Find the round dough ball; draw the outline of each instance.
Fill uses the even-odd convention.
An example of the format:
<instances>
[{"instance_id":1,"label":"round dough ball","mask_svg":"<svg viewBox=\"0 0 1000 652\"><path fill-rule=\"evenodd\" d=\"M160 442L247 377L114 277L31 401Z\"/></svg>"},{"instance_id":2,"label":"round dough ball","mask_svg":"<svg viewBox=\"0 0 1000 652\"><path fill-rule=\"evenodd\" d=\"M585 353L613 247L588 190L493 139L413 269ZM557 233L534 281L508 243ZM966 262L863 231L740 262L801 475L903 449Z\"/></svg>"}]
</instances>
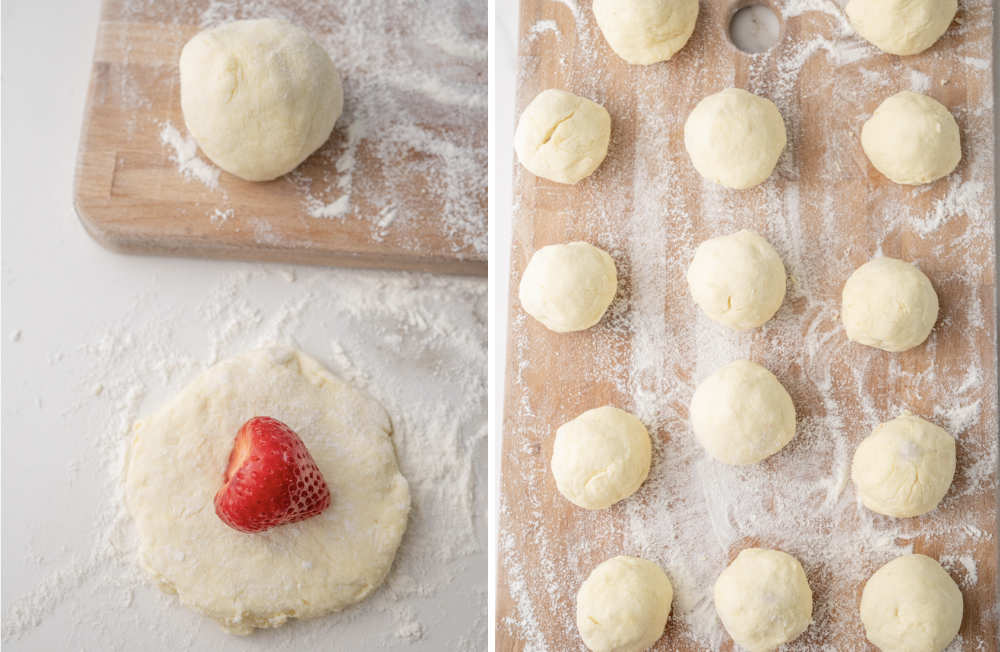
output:
<instances>
[{"instance_id":1,"label":"round dough ball","mask_svg":"<svg viewBox=\"0 0 1000 652\"><path fill-rule=\"evenodd\" d=\"M281 20L264 19L232 22L198 34L184 46L180 59L181 104L186 125L205 155L225 171L249 181L269 181L294 169L327 140L343 106L343 93L339 74L329 56L304 30Z\"/></svg>"},{"instance_id":2,"label":"round dough ball","mask_svg":"<svg viewBox=\"0 0 1000 652\"><path fill-rule=\"evenodd\" d=\"M704 177L729 188L744 189L760 184L769 177L786 145L786 131L782 117L773 102L738 88L730 88L701 99L685 122L684 131L685 146L695 168Z\"/></svg>"},{"instance_id":3,"label":"round dough ball","mask_svg":"<svg viewBox=\"0 0 1000 652\"><path fill-rule=\"evenodd\" d=\"M147 420L136 422L126 473L126 503L137 527L140 564L164 590L178 595L181 602L215 619L233 634L249 634L255 628L278 627L291 618L313 618L337 611L363 600L383 582L390 569L407 524L410 502L408 484L398 469L388 416L381 406L328 372L318 362L295 350L277 347L240 355L209 368ZM234 530L216 515L212 500L221 486L235 436L243 423L255 416L271 416L289 425L306 445L330 489L332 505L317 516L253 535Z\"/></svg>"},{"instance_id":4,"label":"round dough ball","mask_svg":"<svg viewBox=\"0 0 1000 652\"><path fill-rule=\"evenodd\" d=\"M850 23L861 36L885 52L900 55L913 55L921 52L937 41L945 32L953 20L957 10L957 0L851 0L845 8Z\"/></svg>"},{"instance_id":5,"label":"round dough ball","mask_svg":"<svg viewBox=\"0 0 1000 652\"><path fill-rule=\"evenodd\" d=\"M663 570L655 563L637 557L617 556L598 565L582 584L577 595L577 625L585 645L594 652L638 652L649 649L663 634L670 610L673 594L672 585Z\"/></svg>"},{"instance_id":6,"label":"round dough ball","mask_svg":"<svg viewBox=\"0 0 1000 652\"><path fill-rule=\"evenodd\" d=\"M798 637L810 624L812 617L812 593L802 566L796 558L782 551L754 548L742 550L731 564L721 573L714 586L714 601L716 610L726 629L736 643L752 652L771 650Z\"/></svg>"},{"instance_id":7,"label":"round dough ball","mask_svg":"<svg viewBox=\"0 0 1000 652\"><path fill-rule=\"evenodd\" d=\"M576 505L591 510L606 508L634 493L647 478L651 461L651 441L645 426L632 414L611 406L605 406L586 411L557 429L551 464L552 472L558 489L563 496Z\"/></svg>"},{"instance_id":8,"label":"round dough ball","mask_svg":"<svg viewBox=\"0 0 1000 652\"><path fill-rule=\"evenodd\" d=\"M631 64L651 64L669 59L684 46L693 32L698 14L698 0L594 0L593 9L596 21L609 45L621 58Z\"/></svg>"},{"instance_id":9,"label":"round dough ball","mask_svg":"<svg viewBox=\"0 0 1000 652\"><path fill-rule=\"evenodd\" d=\"M926 340L937 319L939 305L937 295L928 278L915 266L902 260L886 257L875 258L854 271L845 284L842 294L842 319L848 339L856 342L891 352L901 352L917 346Z\"/></svg>"},{"instance_id":10,"label":"round dough ball","mask_svg":"<svg viewBox=\"0 0 1000 652\"><path fill-rule=\"evenodd\" d=\"M954 438L943 429L915 415L905 414L878 426L858 447L853 458L851 476L863 504L872 511L893 517L913 517L932 511L946 494L952 482L956 465L956 444Z\"/></svg>"},{"instance_id":11,"label":"round dough ball","mask_svg":"<svg viewBox=\"0 0 1000 652\"><path fill-rule=\"evenodd\" d=\"M515 134L515 149L520 163L534 175L563 184L574 184L593 173L606 157L610 137L611 121L610 116L604 107L590 100L562 90L548 89L536 96L521 114Z\"/></svg>"},{"instance_id":12,"label":"round dough ball","mask_svg":"<svg viewBox=\"0 0 1000 652\"><path fill-rule=\"evenodd\" d=\"M542 247L534 253L524 271L519 287L519 298L524 310L552 331L565 332L584 330L596 324L604 314L617 292L617 274L614 262L608 253L584 241Z\"/></svg>"},{"instance_id":13,"label":"round dough ball","mask_svg":"<svg viewBox=\"0 0 1000 652\"><path fill-rule=\"evenodd\" d=\"M864 124L861 133L861 141L864 152L875 168L891 180L900 184L917 185L931 182L948 175L954 170L961 158L960 132L955 119L945 106L928 96L908 91L902 91L884 100Z\"/></svg>"},{"instance_id":14,"label":"round dough ball","mask_svg":"<svg viewBox=\"0 0 1000 652\"><path fill-rule=\"evenodd\" d=\"M744 330L758 327L771 318L782 304L786 288L786 272L780 257L773 247L761 235L749 230L743 230L736 233L707 240L699 245L687 272L689 290L698 306L713 320L735 329Z\"/></svg>"},{"instance_id":15,"label":"round dough ball","mask_svg":"<svg viewBox=\"0 0 1000 652\"><path fill-rule=\"evenodd\" d=\"M690 417L696 438L712 457L729 465L743 465L756 463L775 453L785 446L795 434L796 420L795 408L788 393L775 376L762 366L746 360L738 360L723 367L701 382L694 393L690 407Z\"/></svg>"},{"instance_id":16,"label":"round dough ball","mask_svg":"<svg viewBox=\"0 0 1000 652\"><path fill-rule=\"evenodd\" d=\"M936 560L920 554L911 554L896 558L879 569L866 583L861 597L860 614L868 640L885 652L942 652L958 634L963 616L963 597L957 585Z\"/></svg>"}]
</instances>

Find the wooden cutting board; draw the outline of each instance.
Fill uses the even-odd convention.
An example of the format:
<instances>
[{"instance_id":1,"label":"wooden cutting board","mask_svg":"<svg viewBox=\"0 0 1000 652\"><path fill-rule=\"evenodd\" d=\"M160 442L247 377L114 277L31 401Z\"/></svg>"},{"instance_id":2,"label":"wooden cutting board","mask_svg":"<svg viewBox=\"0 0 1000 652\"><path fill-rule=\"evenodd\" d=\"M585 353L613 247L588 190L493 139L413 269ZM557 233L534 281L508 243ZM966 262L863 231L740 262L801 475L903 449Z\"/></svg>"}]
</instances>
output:
<instances>
[{"instance_id":1,"label":"wooden cutting board","mask_svg":"<svg viewBox=\"0 0 1000 652\"><path fill-rule=\"evenodd\" d=\"M397 0L371 7L359 0L334 4L320 0L278 0L274 2L104 0L77 165L75 204L83 225L102 244L122 251L481 274L486 274L486 12L473 0L440 0L431 4ZM200 151L195 152L181 116L177 59L185 42L203 28L236 18L281 17L304 26L330 52L345 81L345 110L328 142L291 174L268 183L248 183L215 168ZM180 163L195 155L185 175Z\"/></svg>"},{"instance_id":2,"label":"wooden cutting board","mask_svg":"<svg viewBox=\"0 0 1000 652\"><path fill-rule=\"evenodd\" d=\"M922 55L902 58L881 53L852 33L837 5L828 0L776 3L783 29L777 46L753 56L740 52L728 41L728 19L742 2L703 2L694 36L673 60L647 67L628 66L613 54L595 25L588 2L521 0L518 112L545 87L563 88L603 103L612 115L612 141L607 159L592 177L573 187L546 182L516 166L509 340L499 506L497 650L583 650L574 619L578 586L597 564L619 553L643 556L661 564L675 585L673 611L657 650L734 649L714 613L710 586L739 550L754 545L785 550L802 560L814 594L814 623L788 650L868 650L857 607L863 584L878 567L910 549L939 558L964 593L965 617L956 650L997 650L997 413L992 52L992 6L984 0L961 2L957 19L943 39ZM769 367L789 390L798 410L797 434L788 447L759 465L738 470L709 460L692 438L687 406L696 384L721 365L745 357ZM848 474L853 450L875 425L907 409L938 423L958 438L958 468L952 490L935 512L912 520L877 517L860 507ZM650 478L635 495L607 510L588 513L559 496L548 468L555 429L584 410L610 403L635 413L647 424L655 447ZM789 145L772 179L751 190L733 192L700 179L683 148L683 122L698 100L731 85L774 99L787 122ZM790 276L785 303L770 323L750 333L734 333L707 320L690 300L684 274L698 242L742 228L754 228L777 246ZM840 291L849 273L878 253L917 262L933 281L941 301L940 321L926 344L903 354L890 354L848 342L840 324ZM924 91L951 108L962 130L964 158L953 175L916 189L892 184L871 167L859 146L860 126L882 100L903 88ZM552 334L522 311L517 296L518 281L531 254L543 245L583 239L609 250L619 269L619 293L605 318L594 328L575 334Z\"/></svg>"}]
</instances>

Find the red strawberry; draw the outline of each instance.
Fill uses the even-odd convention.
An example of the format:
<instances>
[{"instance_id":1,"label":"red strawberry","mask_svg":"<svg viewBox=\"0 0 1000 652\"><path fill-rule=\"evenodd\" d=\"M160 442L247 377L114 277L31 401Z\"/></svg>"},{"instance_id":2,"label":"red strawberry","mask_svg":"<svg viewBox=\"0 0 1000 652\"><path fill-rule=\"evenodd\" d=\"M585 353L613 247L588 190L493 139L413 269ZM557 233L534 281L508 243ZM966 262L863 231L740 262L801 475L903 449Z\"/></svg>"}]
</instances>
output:
<instances>
[{"instance_id":1,"label":"red strawberry","mask_svg":"<svg viewBox=\"0 0 1000 652\"><path fill-rule=\"evenodd\" d=\"M235 529L245 532L261 532L279 525L300 521L319 514L330 505L331 499L329 489L316 463L297 434L284 423L269 417L253 417L240 428L230 454L223 485L214 497L216 513L223 522Z\"/></svg>"}]
</instances>

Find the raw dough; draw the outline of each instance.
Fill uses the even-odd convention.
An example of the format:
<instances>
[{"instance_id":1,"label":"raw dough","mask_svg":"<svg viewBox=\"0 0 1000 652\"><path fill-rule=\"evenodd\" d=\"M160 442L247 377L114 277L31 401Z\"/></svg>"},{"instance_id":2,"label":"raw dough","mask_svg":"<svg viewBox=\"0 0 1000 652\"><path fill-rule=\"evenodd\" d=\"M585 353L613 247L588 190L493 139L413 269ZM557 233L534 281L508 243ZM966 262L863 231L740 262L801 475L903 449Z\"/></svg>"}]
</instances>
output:
<instances>
[{"instance_id":1,"label":"raw dough","mask_svg":"<svg viewBox=\"0 0 1000 652\"><path fill-rule=\"evenodd\" d=\"M868 640L885 652L942 652L958 634L963 614L963 597L957 585L936 560L920 554L912 554L896 558L879 569L866 583L861 597L860 614Z\"/></svg>"},{"instance_id":2,"label":"raw dough","mask_svg":"<svg viewBox=\"0 0 1000 652\"><path fill-rule=\"evenodd\" d=\"M586 411L562 426L557 430L551 463L552 472L560 493L574 504L587 509L603 509L633 494L648 477L651 460L651 441L645 426L632 414L611 406L605 406Z\"/></svg>"},{"instance_id":3,"label":"raw dough","mask_svg":"<svg viewBox=\"0 0 1000 652\"><path fill-rule=\"evenodd\" d=\"M781 305L786 289L786 274L781 258L768 241L753 231L744 230L736 233L707 240L699 245L687 272L687 282L694 300L710 318L729 327L741 330L756 328L771 318Z\"/></svg>"},{"instance_id":4,"label":"raw dough","mask_svg":"<svg viewBox=\"0 0 1000 652\"><path fill-rule=\"evenodd\" d=\"M957 11L957 0L851 0L845 8L850 23L861 36L885 52L900 55L913 55L921 52L937 41L949 27Z\"/></svg>"},{"instance_id":5,"label":"raw dough","mask_svg":"<svg viewBox=\"0 0 1000 652\"><path fill-rule=\"evenodd\" d=\"M593 11L597 23L609 45L622 59L632 64L651 64L669 59L684 46L693 32L698 14L698 0L593 0Z\"/></svg>"},{"instance_id":6,"label":"raw dough","mask_svg":"<svg viewBox=\"0 0 1000 652\"><path fill-rule=\"evenodd\" d=\"M585 242L573 242L542 247L534 253L524 271L519 287L519 300L527 313L555 332L567 332L587 329L599 321L617 293L617 272L612 258L603 250Z\"/></svg>"},{"instance_id":7,"label":"raw dough","mask_svg":"<svg viewBox=\"0 0 1000 652\"><path fill-rule=\"evenodd\" d=\"M891 180L899 184L914 185L928 183L948 175L954 170L961 158L960 132L956 121L946 107L931 97L909 91L902 91L884 100L862 127L861 138L863 150L875 168Z\"/></svg>"},{"instance_id":8,"label":"raw dough","mask_svg":"<svg viewBox=\"0 0 1000 652\"><path fill-rule=\"evenodd\" d=\"M598 565L582 584L577 595L577 625L585 645L594 652L638 652L650 648L663 634L670 610L673 594L672 584L658 564L644 559L626 556L617 556Z\"/></svg>"},{"instance_id":9,"label":"raw dough","mask_svg":"<svg viewBox=\"0 0 1000 652\"><path fill-rule=\"evenodd\" d=\"M769 177L786 145L786 131L782 117L773 102L738 88L729 88L702 99L691 112L684 125L684 138L685 146L695 168L704 177L729 188L744 189L760 184Z\"/></svg>"},{"instance_id":10,"label":"raw dough","mask_svg":"<svg viewBox=\"0 0 1000 652\"><path fill-rule=\"evenodd\" d=\"M731 564L724 570L715 583L714 598L716 610L726 629L735 642L752 652L771 650L798 637L812 622L812 593L802 566L796 558L782 551L754 548L742 550Z\"/></svg>"},{"instance_id":11,"label":"raw dough","mask_svg":"<svg viewBox=\"0 0 1000 652\"><path fill-rule=\"evenodd\" d=\"M380 405L333 376L313 359L291 349L274 348L244 354L209 368L148 420L135 423L126 481L127 505L139 531L139 562L167 592L177 593L181 602L213 618L233 633L246 634L257 628L281 626L289 617L312 618L340 610L367 597L386 577L406 526L410 503L408 485L398 469L390 433L390 420ZM318 516L256 534L242 533L222 523L212 507L239 427L252 416L271 416L289 425L302 439L319 467L332 493L331 506Z\"/></svg>"},{"instance_id":12,"label":"raw dough","mask_svg":"<svg viewBox=\"0 0 1000 652\"><path fill-rule=\"evenodd\" d=\"M878 426L858 447L853 458L851 476L861 500L867 508L878 513L896 517L911 517L921 515L934 509L947 492L952 482L956 465L956 446L954 438L943 429L915 415L905 414Z\"/></svg>"},{"instance_id":13,"label":"raw dough","mask_svg":"<svg viewBox=\"0 0 1000 652\"><path fill-rule=\"evenodd\" d=\"M264 19L232 22L198 34L184 46L180 59L181 105L187 127L204 153L221 168L241 178L252 181L272 180L294 169L327 140L343 106L343 93L339 74L329 56L304 30L281 20Z\"/></svg>"},{"instance_id":14,"label":"raw dough","mask_svg":"<svg viewBox=\"0 0 1000 652\"><path fill-rule=\"evenodd\" d=\"M914 265L894 258L881 257L875 258L854 271L845 284L842 294L842 319L848 339L891 352L901 352L917 346L926 340L937 319L939 305L937 295L928 278Z\"/></svg>"},{"instance_id":15,"label":"raw dough","mask_svg":"<svg viewBox=\"0 0 1000 652\"><path fill-rule=\"evenodd\" d=\"M695 392L690 405L690 417L694 432L699 442L714 458L731 465L753 464L775 453L785 446L795 434L796 420L795 408L788 393L775 376L762 366L746 360L738 360L723 367L701 382Z\"/></svg>"},{"instance_id":16,"label":"raw dough","mask_svg":"<svg viewBox=\"0 0 1000 652\"><path fill-rule=\"evenodd\" d=\"M516 129L514 145L519 162L534 175L563 184L574 184L593 173L606 157L609 142L611 123L610 116L602 105L562 90L548 89L540 93L530 102L521 115Z\"/></svg>"}]
</instances>

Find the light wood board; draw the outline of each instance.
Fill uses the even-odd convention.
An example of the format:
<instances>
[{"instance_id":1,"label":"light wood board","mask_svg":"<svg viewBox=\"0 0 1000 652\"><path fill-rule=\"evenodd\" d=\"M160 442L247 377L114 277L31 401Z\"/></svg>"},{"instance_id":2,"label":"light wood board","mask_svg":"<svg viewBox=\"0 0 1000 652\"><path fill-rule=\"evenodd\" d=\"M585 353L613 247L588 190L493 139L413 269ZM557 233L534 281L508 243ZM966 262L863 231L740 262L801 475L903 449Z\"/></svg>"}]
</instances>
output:
<instances>
[{"instance_id":1,"label":"light wood board","mask_svg":"<svg viewBox=\"0 0 1000 652\"><path fill-rule=\"evenodd\" d=\"M853 35L833 1L777 3L783 33L776 47L754 56L741 53L728 41L727 24L738 3L703 2L694 36L673 60L647 67L629 66L615 56L596 29L589 2L521 0L518 114L539 91L554 86L603 103L613 118L609 156L594 175L573 187L550 183L516 166L510 321L499 505L497 650L583 650L574 620L577 588L595 565L617 554L640 554L661 563L675 584L674 610L656 650L734 649L711 605L710 584L740 549L753 545L788 550L802 561L813 589L815 622L788 650L869 650L857 610L863 583L878 567L909 548L941 559L962 590L966 608L957 649L997 651L997 412L992 51L992 6L983 0L961 2L958 17L942 40L922 55L904 58L883 54ZM749 357L773 370L797 404L798 432L791 445L755 468L737 471L712 462L696 447L688 422L688 402L696 384L716 368L736 357ZM904 408L948 427L958 439L958 469L953 487L939 508L928 516L901 520L874 516L857 503L847 466L855 448L877 423L897 416ZM651 477L636 495L606 510L590 512L574 507L557 493L549 468L555 429L584 410L608 403L636 412L646 423L655 444ZM731 85L774 99L785 117L790 143L772 179L748 191L730 191L700 179L683 149L683 121L698 100ZM749 227L771 240L784 258L790 281L785 303L769 325L746 334L730 332L701 315L688 294L684 272L700 240ZM848 342L840 324L840 291L851 271L879 253L914 261L929 275L940 297L941 315L927 344L893 355ZM928 93L953 110L963 135L963 159L952 176L916 189L892 184L870 166L858 142L861 125L886 96L908 88ZM544 245L581 239L608 249L619 267L619 293L602 323L579 334L552 334L522 311L517 296L518 281L531 254Z\"/></svg>"},{"instance_id":2,"label":"light wood board","mask_svg":"<svg viewBox=\"0 0 1000 652\"><path fill-rule=\"evenodd\" d=\"M78 159L75 202L82 224L102 244L121 251L321 264L412 269L482 275L486 273L486 15L469 12L465 0L436 2L418 10L440 15L442 25L459 24L467 33L453 46L421 42L414 22L383 8L361 20L346 14L346 6L314 0L279 0L271 4L174 0L153 3L130 0L104 0ZM220 7L237 18L280 16L302 25L330 49L345 82L345 110L328 142L291 174L267 183L250 183L221 171L217 187L181 173L173 148L160 137L167 124L188 138L180 107L177 61L183 44L205 25L218 23ZM356 48L349 53L358 59L346 69L336 50L341 42L363 37L347 30L372 30L370 60L361 60ZM401 112L391 123L399 134L408 128L419 140L411 147L371 128L380 110ZM390 99L385 107L376 106L375 91ZM399 71L397 87L385 76L395 69ZM309 214L330 205L326 219ZM353 139L350 129L366 120Z\"/></svg>"}]
</instances>

